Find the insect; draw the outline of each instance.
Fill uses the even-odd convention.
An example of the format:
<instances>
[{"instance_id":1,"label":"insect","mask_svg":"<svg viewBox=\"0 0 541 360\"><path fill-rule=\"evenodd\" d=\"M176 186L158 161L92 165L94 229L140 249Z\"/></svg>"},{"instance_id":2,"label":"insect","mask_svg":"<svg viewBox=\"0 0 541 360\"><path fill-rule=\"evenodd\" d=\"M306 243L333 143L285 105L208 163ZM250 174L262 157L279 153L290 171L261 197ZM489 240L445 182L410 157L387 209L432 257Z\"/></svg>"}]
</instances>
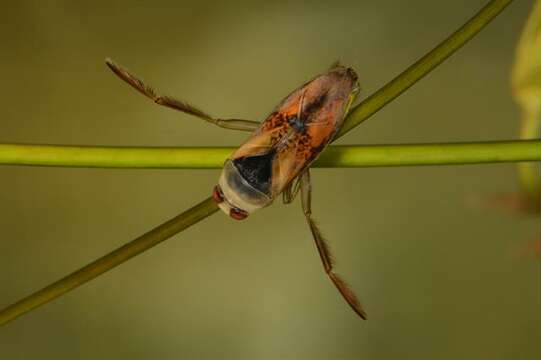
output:
<instances>
[{"instance_id":1,"label":"insect","mask_svg":"<svg viewBox=\"0 0 541 360\"><path fill-rule=\"evenodd\" d=\"M223 128L251 132L251 136L226 160L218 183L213 190L212 195L219 208L233 219L243 220L256 210L268 206L281 194L285 204L291 204L300 191L303 212L311 231L325 271L345 300L361 318L366 319L366 315L356 296L348 286L333 270L334 263L329 247L312 217L310 166L337 134L350 107L359 92L358 76L353 69L337 64L333 65L328 71L315 77L285 97L263 122L237 119L223 119L215 118L186 102L167 96L158 95L155 91L125 69L107 58L106 63L111 70L123 80L156 103L194 116Z\"/></svg>"}]
</instances>

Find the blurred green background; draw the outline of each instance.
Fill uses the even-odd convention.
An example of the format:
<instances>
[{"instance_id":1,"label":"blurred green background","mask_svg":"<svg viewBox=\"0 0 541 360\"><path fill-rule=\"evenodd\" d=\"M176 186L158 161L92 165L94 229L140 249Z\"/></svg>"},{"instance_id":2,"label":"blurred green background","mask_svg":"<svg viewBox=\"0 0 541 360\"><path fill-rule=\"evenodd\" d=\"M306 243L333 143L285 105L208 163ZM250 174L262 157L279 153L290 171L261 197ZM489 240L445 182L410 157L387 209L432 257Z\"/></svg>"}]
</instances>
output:
<instances>
[{"instance_id":1,"label":"blurred green background","mask_svg":"<svg viewBox=\"0 0 541 360\"><path fill-rule=\"evenodd\" d=\"M11 359L539 359L541 330L541 262L518 258L516 253L527 241L541 237L541 222L535 218L512 217L478 206L488 196L517 189L513 164L496 165L314 170L314 213L331 244L341 273L360 296L370 318L364 323L351 311L325 276L298 202L286 207L279 202L239 224L219 213L161 245L50 304L20 318L0 330L0 358ZM159 146L238 145L247 134L223 130L152 103L117 79L104 65L103 58L111 57L163 92L186 99L217 116L262 119L285 94L339 59L359 72L364 98L413 62L483 6L487 0L428 1L233 1L216 3L200 1L138 1L37 1L3 2L0 26L0 142ZM219 175L219 170L118 170L0 167L0 257L0 306L8 305L130 240L208 196ZM432 142L509 139L517 136L519 112L509 95L509 76L515 45L532 1L516 1L465 48L386 108L340 141L345 144Z\"/></svg>"}]
</instances>

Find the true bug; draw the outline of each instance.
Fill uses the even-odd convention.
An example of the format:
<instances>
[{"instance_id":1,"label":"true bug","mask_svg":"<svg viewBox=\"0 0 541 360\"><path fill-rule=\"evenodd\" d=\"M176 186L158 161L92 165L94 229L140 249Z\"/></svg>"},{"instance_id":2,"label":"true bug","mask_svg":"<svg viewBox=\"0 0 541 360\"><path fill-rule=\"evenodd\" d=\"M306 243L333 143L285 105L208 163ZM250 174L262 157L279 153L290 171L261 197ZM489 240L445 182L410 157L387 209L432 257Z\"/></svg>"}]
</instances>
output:
<instances>
[{"instance_id":1,"label":"true bug","mask_svg":"<svg viewBox=\"0 0 541 360\"><path fill-rule=\"evenodd\" d=\"M366 315L355 295L342 279L334 272L332 256L329 248L312 218L311 207L311 187L309 167L337 134L350 107L359 92L358 77L354 70L338 64L333 65L327 72L317 76L289 94L271 113L263 122L235 119L223 119L215 118L183 101L167 96L160 96L150 87L108 58L105 62L113 72L137 90L157 103L192 115L226 129L249 131L253 133L225 162L218 184L213 188L212 196L222 211L237 220L242 220L256 210L270 205L276 197L282 194L284 204L290 204L300 191L303 211L314 239L326 273L351 307L361 318L366 319Z\"/></svg>"}]
</instances>

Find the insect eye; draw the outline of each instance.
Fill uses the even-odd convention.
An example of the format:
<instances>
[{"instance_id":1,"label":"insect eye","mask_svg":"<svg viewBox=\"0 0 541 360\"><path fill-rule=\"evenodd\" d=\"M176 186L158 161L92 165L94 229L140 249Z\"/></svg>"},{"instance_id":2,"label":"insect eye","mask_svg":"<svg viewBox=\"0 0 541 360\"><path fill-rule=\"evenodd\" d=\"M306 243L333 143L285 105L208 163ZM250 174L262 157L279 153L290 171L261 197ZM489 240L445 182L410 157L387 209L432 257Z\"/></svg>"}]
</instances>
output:
<instances>
[{"instance_id":1,"label":"insect eye","mask_svg":"<svg viewBox=\"0 0 541 360\"><path fill-rule=\"evenodd\" d=\"M223 193L221 189L218 185L216 185L213 190L212 196L214 200L216 203L220 203L224 201L224 197Z\"/></svg>"},{"instance_id":2,"label":"insect eye","mask_svg":"<svg viewBox=\"0 0 541 360\"><path fill-rule=\"evenodd\" d=\"M231 217L236 220L242 220L248 217L248 213L246 211L236 208L231 208L229 213L230 217Z\"/></svg>"}]
</instances>

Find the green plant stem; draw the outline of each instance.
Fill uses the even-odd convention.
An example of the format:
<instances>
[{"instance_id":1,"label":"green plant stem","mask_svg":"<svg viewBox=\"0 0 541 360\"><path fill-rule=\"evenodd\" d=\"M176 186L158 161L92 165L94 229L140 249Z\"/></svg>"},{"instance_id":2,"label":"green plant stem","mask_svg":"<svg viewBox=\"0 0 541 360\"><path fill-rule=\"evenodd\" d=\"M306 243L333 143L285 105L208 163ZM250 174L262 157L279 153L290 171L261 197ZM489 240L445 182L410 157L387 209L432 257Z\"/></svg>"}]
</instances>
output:
<instances>
[{"instance_id":1,"label":"green plant stem","mask_svg":"<svg viewBox=\"0 0 541 360\"><path fill-rule=\"evenodd\" d=\"M338 138L350 131L355 127L378 111L430 72L465 44L487 25L493 19L509 5L514 0L492 0L461 27L438 45L399 75L371 95L356 107L351 110L341 130L338 135Z\"/></svg>"},{"instance_id":2,"label":"green plant stem","mask_svg":"<svg viewBox=\"0 0 541 360\"><path fill-rule=\"evenodd\" d=\"M396 166L467 164L529 161L541 161L541 140L517 140L509 141L447 143L390 145L330 146L312 167L373 167ZM113 147L91 147L69 146L0 144L0 164L46 166L90 167L109 168L152 168L217 169L221 168L225 160L236 148L230 147L149 148Z\"/></svg>"},{"instance_id":3,"label":"green plant stem","mask_svg":"<svg viewBox=\"0 0 541 360\"><path fill-rule=\"evenodd\" d=\"M35 308L49 302L71 290L85 283L169 238L190 226L204 219L217 211L218 207L211 197L205 200L172 219L162 224L134 240L50 285L3 309L0 313L0 326Z\"/></svg>"},{"instance_id":4,"label":"green plant stem","mask_svg":"<svg viewBox=\"0 0 541 360\"><path fill-rule=\"evenodd\" d=\"M18 316L46 303L86 282L160 242L208 216L216 211L216 206L208 199L198 205L146 234L134 241L122 247L55 283L0 311L0 325L4 324ZM487 24L513 0L492 0L479 12L461 28L440 44L423 58L352 110L345 123L340 135L344 134L376 112L428 73L481 30ZM135 241L142 239L149 246L143 246Z\"/></svg>"}]
</instances>

